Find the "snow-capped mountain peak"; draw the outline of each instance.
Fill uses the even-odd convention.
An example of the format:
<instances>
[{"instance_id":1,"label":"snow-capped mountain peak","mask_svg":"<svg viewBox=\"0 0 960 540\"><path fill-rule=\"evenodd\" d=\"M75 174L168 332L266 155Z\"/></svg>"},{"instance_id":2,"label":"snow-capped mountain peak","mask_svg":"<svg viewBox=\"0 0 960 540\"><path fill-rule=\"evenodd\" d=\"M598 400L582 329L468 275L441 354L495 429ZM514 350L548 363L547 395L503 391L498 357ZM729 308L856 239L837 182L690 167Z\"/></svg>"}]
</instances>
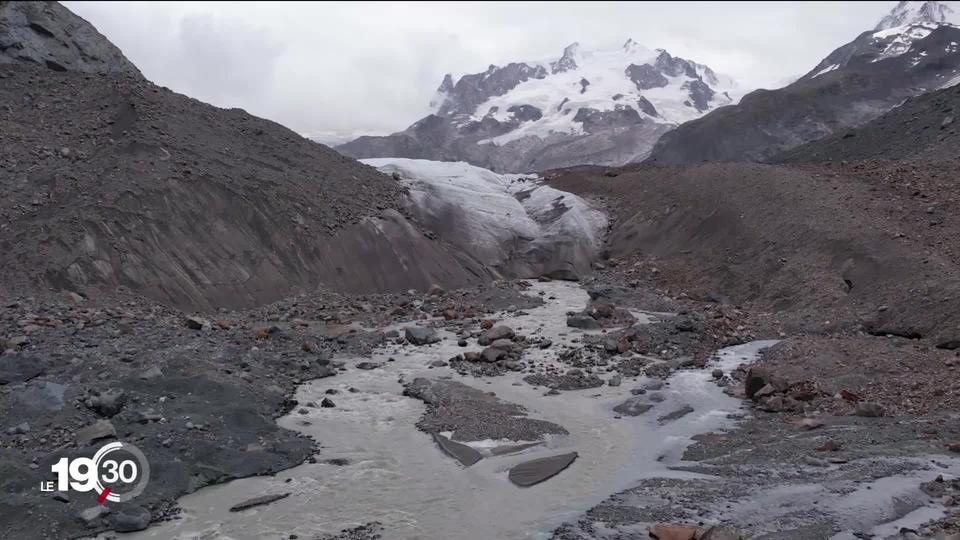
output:
<instances>
[{"instance_id":1,"label":"snow-capped mountain peak","mask_svg":"<svg viewBox=\"0 0 960 540\"><path fill-rule=\"evenodd\" d=\"M667 50L647 48L630 38L611 48L593 48L575 41L564 48L560 55L544 59L489 66L485 71L456 77L446 74L431 101L432 114L419 120L402 132L384 137L363 137L339 147L342 152L358 157L398 156L450 160L462 160L498 171L524 171L589 163L619 165L643 159L660 135L682 123L697 118L719 107L735 103L742 93L733 80L700 63L672 55Z\"/></svg>"},{"instance_id":2,"label":"snow-capped mountain peak","mask_svg":"<svg viewBox=\"0 0 960 540\"><path fill-rule=\"evenodd\" d=\"M919 2L901 1L870 31L860 35L856 40L836 50L802 78L808 80L818 78L832 72L846 68L852 63L858 65L874 64L882 61L899 58L896 63L905 65L904 70L920 69L924 66L936 64L932 57L943 54L954 55L960 50L954 37L949 37L958 27L949 20L954 11L944 3L935 1Z\"/></svg>"},{"instance_id":3,"label":"snow-capped mountain peak","mask_svg":"<svg viewBox=\"0 0 960 540\"><path fill-rule=\"evenodd\" d=\"M902 1L875 26L874 31L881 31L914 24L930 24L937 25L949 22L949 15L953 13L952 8L942 2L932 1L919 2L915 1Z\"/></svg>"},{"instance_id":4,"label":"snow-capped mountain peak","mask_svg":"<svg viewBox=\"0 0 960 540\"><path fill-rule=\"evenodd\" d=\"M900 1L895 8L878 23L872 34L873 46L881 51L879 55L873 62L902 55L910 51L913 47L914 42L925 38L940 26L952 26L948 19L953 12L951 8L942 2L930 1L922 2Z\"/></svg>"},{"instance_id":5,"label":"snow-capped mountain peak","mask_svg":"<svg viewBox=\"0 0 960 540\"><path fill-rule=\"evenodd\" d=\"M483 123L500 128L484 142L499 145L530 136L545 139L553 134L580 135L602 129L639 123L677 124L700 116L707 111L734 101L729 92L736 88L731 78L719 76L707 66L671 55L663 49L650 50L629 38L622 46L614 49L590 49L576 42L566 47L560 57L537 62L512 63L502 67L491 66L485 73L464 76L457 82L445 77L435 99L437 115L451 117L459 128Z\"/></svg>"}]
</instances>

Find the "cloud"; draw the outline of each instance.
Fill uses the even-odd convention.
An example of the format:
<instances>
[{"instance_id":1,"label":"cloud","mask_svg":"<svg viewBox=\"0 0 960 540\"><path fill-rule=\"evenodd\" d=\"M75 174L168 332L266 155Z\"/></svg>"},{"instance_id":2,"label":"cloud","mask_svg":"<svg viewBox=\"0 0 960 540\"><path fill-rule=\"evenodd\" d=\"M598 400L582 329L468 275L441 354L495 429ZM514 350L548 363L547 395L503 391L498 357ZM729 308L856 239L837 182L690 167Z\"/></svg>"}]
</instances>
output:
<instances>
[{"instance_id":1,"label":"cloud","mask_svg":"<svg viewBox=\"0 0 960 540\"><path fill-rule=\"evenodd\" d=\"M274 99L272 92L277 85L275 79L277 65L283 55L286 45L258 27L205 14L189 14L179 20L174 54L167 57L163 76L194 97L215 103L241 107L252 100L257 109L269 109Z\"/></svg>"},{"instance_id":2,"label":"cloud","mask_svg":"<svg viewBox=\"0 0 960 540\"><path fill-rule=\"evenodd\" d=\"M650 48L665 48L675 55L701 62L732 76L746 87L770 86L810 69L829 53L871 27L894 6L894 2L714 2L464 3L416 2L393 3L201 2L64 2L71 9L87 19L116 44L154 82L222 107L238 107L281 123L301 133L326 133L330 141L362 134L400 131L422 116L443 75L484 71L488 65L556 57L573 40L592 47L619 46L629 37Z\"/></svg>"}]
</instances>

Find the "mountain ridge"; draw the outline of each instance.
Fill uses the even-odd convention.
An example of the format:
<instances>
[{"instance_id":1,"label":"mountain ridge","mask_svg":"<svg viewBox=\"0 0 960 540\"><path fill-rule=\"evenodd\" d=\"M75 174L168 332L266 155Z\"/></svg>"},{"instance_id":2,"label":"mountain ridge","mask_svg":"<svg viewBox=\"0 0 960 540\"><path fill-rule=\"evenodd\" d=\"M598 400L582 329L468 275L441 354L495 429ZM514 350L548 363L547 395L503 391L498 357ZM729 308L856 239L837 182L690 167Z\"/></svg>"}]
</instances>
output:
<instances>
[{"instance_id":1,"label":"mountain ridge","mask_svg":"<svg viewBox=\"0 0 960 540\"><path fill-rule=\"evenodd\" d=\"M950 12L938 2L927 2L920 6L900 4L872 30L863 32L852 41L836 49L797 81L781 89L755 91L747 95L735 106L721 108L661 136L647 159L649 163L684 163L708 161L762 161L793 147L872 120L910 97L941 87L960 73L960 28L948 22L931 22ZM903 13L914 13L915 19L904 19Z\"/></svg>"},{"instance_id":2,"label":"mountain ridge","mask_svg":"<svg viewBox=\"0 0 960 540\"><path fill-rule=\"evenodd\" d=\"M336 147L339 151L356 158L395 157L464 161L499 172L521 172L586 163L618 165L642 159L660 134L685 121L735 101L739 91L734 81L697 62L674 56L662 49L648 49L629 39L620 47L609 49L589 49L576 42L566 46L560 56L544 60L509 63L503 66L490 65L485 71L456 78L447 73L430 102L434 112L412 124L408 129L386 136L364 136Z\"/></svg>"}]
</instances>

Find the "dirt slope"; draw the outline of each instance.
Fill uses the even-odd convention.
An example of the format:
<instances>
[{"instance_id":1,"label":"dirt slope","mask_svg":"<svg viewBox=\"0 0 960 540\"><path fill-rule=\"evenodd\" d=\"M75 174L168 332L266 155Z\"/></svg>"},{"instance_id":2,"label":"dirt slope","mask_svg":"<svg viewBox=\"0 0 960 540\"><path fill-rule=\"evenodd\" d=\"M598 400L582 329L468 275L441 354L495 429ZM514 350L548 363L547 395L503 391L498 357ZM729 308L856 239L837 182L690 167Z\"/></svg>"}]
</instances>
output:
<instances>
[{"instance_id":1,"label":"dirt slope","mask_svg":"<svg viewBox=\"0 0 960 540\"><path fill-rule=\"evenodd\" d=\"M910 99L877 119L857 128L853 128L776 155L770 160L774 162L810 162L815 161L876 159L918 161L937 161L960 158L960 124L956 120L960 115L960 84Z\"/></svg>"},{"instance_id":2,"label":"dirt slope","mask_svg":"<svg viewBox=\"0 0 960 540\"><path fill-rule=\"evenodd\" d=\"M404 192L395 180L280 126L237 109L223 110L156 86L137 77L115 77L56 71L26 64L0 65L0 178L4 187L0 200L0 244L7 258L0 272L0 296L21 288L69 290L87 294L123 286L174 306L192 309L232 308L262 304L295 291L322 285L348 293L379 292L429 287L433 282L448 287L467 285L487 277L482 265L428 238L400 213Z\"/></svg>"},{"instance_id":3,"label":"dirt slope","mask_svg":"<svg viewBox=\"0 0 960 540\"><path fill-rule=\"evenodd\" d=\"M606 200L614 209L614 221L608 241L609 256L630 264L638 262L646 273L655 272L662 286L703 298L725 298L780 317L787 332L862 331L927 338L935 345L952 348L960 343L960 259L953 246L959 228L952 216L926 198L904 193L899 182L886 181L887 174L863 175L854 170L745 164L709 164L683 167L637 166L611 178L596 170L552 172L551 186ZM927 190L928 195L943 202L954 199L954 192ZM922 173L917 173L916 183L925 185Z\"/></svg>"}]
</instances>

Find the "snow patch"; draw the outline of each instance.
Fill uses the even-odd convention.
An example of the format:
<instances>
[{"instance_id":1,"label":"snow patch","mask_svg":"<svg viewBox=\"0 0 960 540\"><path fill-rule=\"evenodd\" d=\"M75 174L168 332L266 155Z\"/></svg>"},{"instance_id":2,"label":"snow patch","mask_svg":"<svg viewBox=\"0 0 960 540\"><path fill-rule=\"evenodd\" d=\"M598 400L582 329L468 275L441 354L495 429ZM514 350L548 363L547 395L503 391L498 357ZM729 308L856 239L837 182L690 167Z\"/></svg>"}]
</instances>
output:
<instances>
[{"instance_id":1,"label":"snow patch","mask_svg":"<svg viewBox=\"0 0 960 540\"><path fill-rule=\"evenodd\" d=\"M878 58L874 59L873 62L893 57L902 55L910 50L914 42L927 37L932 31L941 26L953 26L946 23L935 23L926 22L922 23L910 24L885 29L872 33L873 40L880 41L891 40L886 45L883 51Z\"/></svg>"},{"instance_id":2,"label":"snow patch","mask_svg":"<svg viewBox=\"0 0 960 540\"><path fill-rule=\"evenodd\" d=\"M833 64L819 71L810 78L815 78L819 76L829 72L835 70L839 67L839 64Z\"/></svg>"}]
</instances>

